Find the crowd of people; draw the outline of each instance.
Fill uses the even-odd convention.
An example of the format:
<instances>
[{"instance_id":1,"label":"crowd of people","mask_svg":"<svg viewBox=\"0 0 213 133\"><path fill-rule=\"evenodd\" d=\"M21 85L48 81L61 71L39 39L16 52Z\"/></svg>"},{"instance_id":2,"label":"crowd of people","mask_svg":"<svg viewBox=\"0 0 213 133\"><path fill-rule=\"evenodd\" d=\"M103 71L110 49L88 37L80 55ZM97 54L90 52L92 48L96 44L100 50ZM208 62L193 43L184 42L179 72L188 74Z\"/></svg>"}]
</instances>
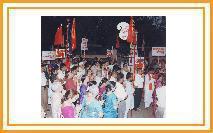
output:
<instances>
[{"instance_id":1,"label":"crowd of people","mask_svg":"<svg viewBox=\"0 0 213 133\"><path fill-rule=\"evenodd\" d=\"M145 104L145 108L150 108L151 104L153 101L153 91L156 90L158 101L158 111L160 111L161 117L164 117L165 105L165 97L166 75L165 73L166 67L164 59L159 61L154 60L150 63L145 60L145 69L137 67L135 72L130 68L126 62L118 65L116 61L96 59L92 60L84 60L78 61L72 64L69 69L66 66L61 59L52 62L49 64L42 63L41 66L41 115L43 118L47 118L47 112L50 111L52 118L128 118L130 110L141 111L141 99L144 99ZM49 104L51 108L48 107Z\"/></svg>"}]
</instances>

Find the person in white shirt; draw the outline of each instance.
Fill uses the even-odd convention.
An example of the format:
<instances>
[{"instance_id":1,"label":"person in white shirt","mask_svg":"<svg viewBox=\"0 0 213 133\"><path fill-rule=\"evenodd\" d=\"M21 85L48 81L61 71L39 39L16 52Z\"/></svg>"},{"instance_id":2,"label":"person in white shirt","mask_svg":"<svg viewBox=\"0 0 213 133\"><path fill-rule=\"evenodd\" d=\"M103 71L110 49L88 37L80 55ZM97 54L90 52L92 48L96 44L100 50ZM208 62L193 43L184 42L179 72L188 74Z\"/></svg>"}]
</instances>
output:
<instances>
[{"instance_id":1,"label":"person in white shirt","mask_svg":"<svg viewBox=\"0 0 213 133\"><path fill-rule=\"evenodd\" d=\"M145 108L148 108L150 105L153 99L152 98L152 94L154 90L155 85L154 87L155 78L154 80L153 75L153 69L148 70L150 71L145 75L145 81L144 92L144 96Z\"/></svg>"},{"instance_id":2,"label":"person in white shirt","mask_svg":"<svg viewBox=\"0 0 213 133\"><path fill-rule=\"evenodd\" d=\"M57 78L62 84L66 83L64 81L65 78L65 75L66 67L64 63L61 63L60 66L60 68L57 72Z\"/></svg>"},{"instance_id":3,"label":"person in white shirt","mask_svg":"<svg viewBox=\"0 0 213 133\"><path fill-rule=\"evenodd\" d=\"M47 79L45 75L45 65L41 65L41 104L44 110L44 112L46 112L48 108L48 92L47 83Z\"/></svg>"},{"instance_id":4,"label":"person in white shirt","mask_svg":"<svg viewBox=\"0 0 213 133\"><path fill-rule=\"evenodd\" d=\"M135 79L134 84L135 88L134 103L134 110L140 110L140 106L142 95L142 91L144 87L144 78L142 69L137 69L137 74L135 75Z\"/></svg>"},{"instance_id":5,"label":"person in white shirt","mask_svg":"<svg viewBox=\"0 0 213 133\"><path fill-rule=\"evenodd\" d=\"M126 76L126 80L127 78L126 83L126 87L125 87L128 97L126 100L126 105L125 118L127 118L127 116L128 112L134 108L134 96L133 95L135 90L134 90L132 82L133 80L133 74L129 72L128 72Z\"/></svg>"},{"instance_id":6,"label":"person in white shirt","mask_svg":"<svg viewBox=\"0 0 213 133\"><path fill-rule=\"evenodd\" d=\"M126 80L126 76L129 71L128 65L129 64L125 63L124 62L122 72L124 75L124 80Z\"/></svg>"},{"instance_id":7,"label":"person in white shirt","mask_svg":"<svg viewBox=\"0 0 213 133\"><path fill-rule=\"evenodd\" d=\"M121 73L120 72L117 76L116 88L114 92L114 93L116 96L118 100L118 118L123 118L125 117L126 105L126 101L125 101L127 98L128 97L123 85L124 79L124 75Z\"/></svg>"},{"instance_id":8,"label":"person in white shirt","mask_svg":"<svg viewBox=\"0 0 213 133\"><path fill-rule=\"evenodd\" d=\"M96 62L95 63L91 68L93 74L96 75L97 75L97 73L100 69L101 71L101 68L99 62L98 61Z\"/></svg>"},{"instance_id":9,"label":"person in white shirt","mask_svg":"<svg viewBox=\"0 0 213 133\"><path fill-rule=\"evenodd\" d=\"M78 73L77 73L79 81L80 80L82 76L86 74L86 71L84 66L84 62L80 62L79 65Z\"/></svg>"},{"instance_id":10,"label":"person in white shirt","mask_svg":"<svg viewBox=\"0 0 213 133\"><path fill-rule=\"evenodd\" d=\"M160 118L164 118L165 116L166 101L166 86L165 77L162 82L162 86L161 86L157 88L156 87L156 92L158 100L157 103L158 106L157 111L157 115L158 113Z\"/></svg>"},{"instance_id":11,"label":"person in white shirt","mask_svg":"<svg viewBox=\"0 0 213 133\"><path fill-rule=\"evenodd\" d=\"M95 80L97 83L97 85L99 85L102 79L102 75L101 70L98 70L96 73Z\"/></svg>"},{"instance_id":12,"label":"person in white shirt","mask_svg":"<svg viewBox=\"0 0 213 133\"><path fill-rule=\"evenodd\" d=\"M52 117L55 118L60 118L61 110L61 100L64 94L65 94L65 90L64 90L62 85L61 84L61 83L56 80L55 80L53 84L51 90L52 88L53 93L51 99L51 103Z\"/></svg>"}]
</instances>

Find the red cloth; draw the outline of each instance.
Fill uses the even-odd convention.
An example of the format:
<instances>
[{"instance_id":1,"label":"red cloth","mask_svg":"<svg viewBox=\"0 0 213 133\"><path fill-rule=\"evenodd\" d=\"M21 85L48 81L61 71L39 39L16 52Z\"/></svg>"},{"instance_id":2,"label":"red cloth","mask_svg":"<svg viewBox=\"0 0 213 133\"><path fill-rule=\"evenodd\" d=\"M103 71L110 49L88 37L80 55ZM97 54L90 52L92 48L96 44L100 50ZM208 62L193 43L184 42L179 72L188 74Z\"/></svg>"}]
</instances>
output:
<instances>
[{"instance_id":1,"label":"red cloth","mask_svg":"<svg viewBox=\"0 0 213 133\"><path fill-rule=\"evenodd\" d=\"M75 91L77 91L77 85L73 79L67 79L66 82L65 86L66 90L71 90L71 89Z\"/></svg>"},{"instance_id":2,"label":"red cloth","mask_svg":"<svg viewBox=\"0 0 213 133\"><path fill-rule=\"evenodd\" d=\"M76 33L75 29L76 29L75 19L73 19L72 30L71 34L72 42L71 41L72 47L72 51L74 51L75 50L77 46L76 45Z\"/></svg>"},{"instance_id":3,"label":"red cloth","mask_svg":"<svg viewBox=\"0 0 213 133\"><path fill-rule=\"evenodd\" d=\"M152 90L152 83L149 83L149 90ZM149 73L149 80L151 80L151 75Z\"/></svg>"},{"instance_id":4,"label":"red cloth","mask_svg":"<svg viewBox=\"0 0 213 133\"><path fill-rule=\"evenodd\" d=\"M71 64L68 56L65 63L67 70L68 71L70 71L70 64Z\"/></svg>"},{"instance_id":5,"label":"red cloth","mask_svg":"<svg viewBox=\"0 0 213 133\"><path fill-rule=\"evenodd\" d=\"M116 44L116 48L119 48L120 46L118 38L118 37L117 35Z\"/></svg>"},{"instance_id":6,"label":"red cloth","mask_svg":"<svg viewBox=\"0 0 213 133\"><path fill-rule=\"evenodd\" d=\"M62 26L60 26L57 30L57 31L55 35L54 45L58 46L62 44L63 44L63 37L62 30Z\"/></svg>"},{"instance_id":7,"label":"red cloth","mask_svg":"<svg viewBox=\"0 0 213 133\"><path fill-rule=\"evenodd\" d=\"M106 86L104 86L100 88L99 91L99 95L102 96L106 89Z\"/></svg>"},{"instance_id":8,"label":"red cloth","mask_svg":"<svg viewBox=\"0 0 213 133\"><path fill-rule=\"evenodd\" d=\"M134 44L135 46L136 42L136 35L134 27L133 17L131 15L130 22L128 33L127 42L130 43Z\"/></svg>"}]
</instances>

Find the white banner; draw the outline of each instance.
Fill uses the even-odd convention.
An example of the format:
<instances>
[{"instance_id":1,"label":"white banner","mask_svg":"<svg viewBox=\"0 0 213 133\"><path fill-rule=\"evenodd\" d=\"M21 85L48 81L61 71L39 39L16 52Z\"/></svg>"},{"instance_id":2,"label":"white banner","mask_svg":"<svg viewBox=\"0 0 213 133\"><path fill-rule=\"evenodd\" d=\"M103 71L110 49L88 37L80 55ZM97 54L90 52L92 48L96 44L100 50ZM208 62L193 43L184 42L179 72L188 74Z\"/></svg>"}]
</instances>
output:
<instances>
[{"instance_id":1,"label":"white banner","mask_svg":"<svg viewBox=\"0 0 213 133\"><path fill-rule=\"evenodd\" d=\"M88 46L87 45L88 39L84 38L82 38L81 46L81 50L88 50Z\"/></svg>"},{"instance_id":2,"label":"white banner","mask_svg":"<svg viewBox=\"0 0 213 133\"><path fill-rule=\"evenodd\" d=\"M56 58L56 56L55 51L42 51L42 60L55 60Z\"/></svg>"},{"instance_id":3,"label":"white banner","mask_svg":"<svg viewBox=\"0 0 213 133\"><path fill-rule=\"evenodd\" d=\"M166 54L166 47L152 47L152 56L165 56Z\"/></svg>"}]
</instances>

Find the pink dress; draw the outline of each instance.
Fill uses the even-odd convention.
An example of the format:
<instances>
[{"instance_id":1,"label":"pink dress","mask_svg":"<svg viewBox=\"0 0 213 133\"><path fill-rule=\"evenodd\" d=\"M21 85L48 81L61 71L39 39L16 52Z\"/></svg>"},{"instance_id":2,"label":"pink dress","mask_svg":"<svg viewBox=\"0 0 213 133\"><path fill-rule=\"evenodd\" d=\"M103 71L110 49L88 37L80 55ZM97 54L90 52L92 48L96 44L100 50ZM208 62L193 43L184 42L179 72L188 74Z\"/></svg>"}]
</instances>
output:
<instances>
[{"instance_id":1,"label":"pink dress","mask_svg":"<svg viewBox=\"0 0 213 133\"><path fill-rule=\"evenodd\" d=\"M75 117L74 108L75 107L69 106L64 106L66 107L62 107L61 110L62 114L64 118L74 118Z\"/></svg>"},{"instance_id":2,"label":"pink dress","mask_svg":"<svg viewBox=\"0 0 213 133\"><path fill-rule=\"evenodd\" d=\"M77 86L74 81L73 79L67 79L66 82L65 86L66 90L70 90L71 89L75 91L77 91Z\"/></svg>"},{"instance_id":3,"label":"pink dress","mask_svg":"<svg viewBox=\"0 0 213 133\"><path fill-rule=\"evenodd\" d=\"M99 90L99 95L102 96L106 90L106 86L102 86Z\"/></svg>"}]
</instances>

